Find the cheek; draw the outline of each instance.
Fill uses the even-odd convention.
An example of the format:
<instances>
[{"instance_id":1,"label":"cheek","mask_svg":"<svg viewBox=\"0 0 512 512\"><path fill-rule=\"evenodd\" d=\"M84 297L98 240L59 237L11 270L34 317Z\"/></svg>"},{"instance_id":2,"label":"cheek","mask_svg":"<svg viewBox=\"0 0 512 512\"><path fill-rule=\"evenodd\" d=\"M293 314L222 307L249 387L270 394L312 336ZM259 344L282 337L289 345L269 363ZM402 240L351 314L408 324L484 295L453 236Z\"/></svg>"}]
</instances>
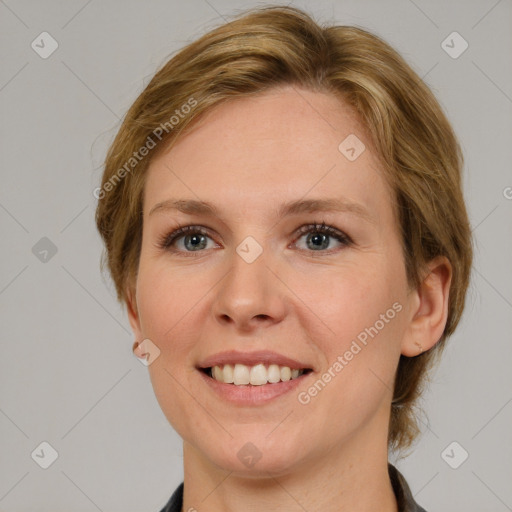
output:
<instances>
[{"instance_id":1,"label":"cheek","mask_svg":"<svg viewBox=\"0 0 512 512\"><path fill-rule=\"evenodd\" d=\"M159 357L148 367L158 400L161 393L168 395L167 399L174 403L176 400L172 397L178 397L179 386L187 377L186 371L190 369L190 358L200 336L198 325L194 320L202 306L201 297L204 297L205 289L199 289L198 284L182 273L171 270L167 265L158 263L145 265L141 262L137 287L137 300L142 331L145 338L149 338L160 350Z\"/></svg>"},{"instance_id":2,"label":"cheek","mask_svg":"<svg viewBox=\"0 0 512 512\"><path fill-rule=\"evenodd\" d=\"M332 272L330 281L325 283L317 280L317 284L330 286L329 294L323 293L320 288L310 287L307 302L313 311L321 318L321 322L315 321L316 328L309 327L312 340L323 357L325 365L317 381L301 395L301 404L311 411L314 418L328 419L328 424L333 436L340 432L352 432L358 429L375 414L385 412L392 397L393 382L400 354L400 344L406 324L403 283L387 264L380 267L377 263L366 270L353 268L348 271ZM304 318L312 319L311 313L304 313ZM305 283L302 291L306 293L307 287Z\"/></svg>"},{"instance_id":3,"label":"cheek","mask_svg":"<svg viewBox=\"0 0 512 512\"><path fill-rule=\"evenodd\" d=\"M339 266L332 266L317 272L313 268L306 273L297 273L293 280L293 291L303 304L300 308L303 319L310 318L316 325L326 337L326 348L330 346L339 350L345 343L376 323L381 327L380 317L391 308L389 317L395 318L396 311L392 309L393 304L403 297L405 286L392 264L384 257L366 258L366 264L355 264ZM385 320L386 330L393 323L386 316Z\"/></svg>"},{"instance_id":4,"label":"cheek","mask_svg":"<svg viewBox=\"0 0 512 512\"><path fill-rule=\"evenodd\" d=\"M193 314L194 306L199 305L201 298L204 298L209 286L204 272L193 272L192 267L175 270L167 261L147 262L141 260L137 285L137 303L139 307L142 328L148 337L152 336L160 340L171 338L180 330L182 323L187 321L187 317Z\"/></svg>"},{"instance_id":5,"label":"cheek","mask_svg":"<svg viewBox=\"0 0 512 512\"><path fill-rule=\"evenodd\" d=\"M382 255L367 259L367 264L332 268L324 275L312 275L307 279L303 278L298 280L294 289L308 307L302 307L302 325L311 335L312 343L321 354L324 361L323 376L315 389L306 390L305 402L309 397L317 403L319 417L330 416L338 429L342 427L337 421L348 421L348 416L333 415L333 411L328 409L335 403L338 411L351 411L350 420L356 422L378 408L392 394L393 382L400 354L400 346L405 327L405 302L406 284L403 270L398 264L401 260ZM317 399L312 396L321 389L322 398Z\"/></svg>"},{"instance_id":6,"label":"cheek","mask_svg":"<svg viewBox=\"0 0 512 512\"><path fill-rule=\"evenodd\" d=\"M190 371L197 371L191 369L189 359L200 336L197 324L194 319L201 304L200 298L208 288L202 290L181 272L171 271L166 265L152 264L146 265L141 261L137 289L137 299L143 336L153 341L161 352L148 369L156 399L169 422L184 439L188 439L189 433L194 431L197 413L195 402L190 399L191 390L189 385Z\"/></svg>"}]
</instances>

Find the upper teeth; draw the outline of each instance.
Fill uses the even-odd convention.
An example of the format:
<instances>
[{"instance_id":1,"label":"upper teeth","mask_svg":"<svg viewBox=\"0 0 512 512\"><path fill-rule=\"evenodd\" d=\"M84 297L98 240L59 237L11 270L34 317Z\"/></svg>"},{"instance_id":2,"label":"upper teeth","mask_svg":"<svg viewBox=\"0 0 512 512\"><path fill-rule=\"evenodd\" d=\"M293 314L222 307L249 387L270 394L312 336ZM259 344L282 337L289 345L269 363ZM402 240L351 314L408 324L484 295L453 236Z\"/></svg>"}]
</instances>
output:
<instances>
[{"instance_id":1,"label":"upper teeth","mask_svg":"<svg viewBox=\"0 0 512 512\"><path fill-rule=\"evenodd\" d=\"M269 365L268 369L264 364L260 364L250 367L243 364L226 364L222 366L214 366L211 370L211 375L216 381L237 385L261 385L269 383L277 383L281 381L287 381L298 377L303 374L304 370L295 369L285 366L281 366L274 364Z\"/></svg>"}]
</instances>

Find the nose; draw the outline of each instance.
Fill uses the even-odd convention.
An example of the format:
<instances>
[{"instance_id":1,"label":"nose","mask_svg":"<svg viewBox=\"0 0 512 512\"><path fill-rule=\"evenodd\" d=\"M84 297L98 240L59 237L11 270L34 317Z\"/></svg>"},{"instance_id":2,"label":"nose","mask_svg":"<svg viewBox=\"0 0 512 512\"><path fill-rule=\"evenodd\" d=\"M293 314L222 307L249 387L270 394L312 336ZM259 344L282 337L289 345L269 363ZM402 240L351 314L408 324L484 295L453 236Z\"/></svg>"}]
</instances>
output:
<instances>
[{"instance_id":1,"label":"nose","mask_svg":"<svg viewBox=\"0 0 512 512\"><path fill-rule=\"evenodd\" d=\"M286 288L275 270L270 263L267 252L263 251L255 260L249 263L237 252L233 251L229 265L229 270L217 288L212 309L215 319L225 327L230 325L238 331L247 332L265 326L269 326L281 322L285 315L286 303Z\"/></svg>"}]
</instances>

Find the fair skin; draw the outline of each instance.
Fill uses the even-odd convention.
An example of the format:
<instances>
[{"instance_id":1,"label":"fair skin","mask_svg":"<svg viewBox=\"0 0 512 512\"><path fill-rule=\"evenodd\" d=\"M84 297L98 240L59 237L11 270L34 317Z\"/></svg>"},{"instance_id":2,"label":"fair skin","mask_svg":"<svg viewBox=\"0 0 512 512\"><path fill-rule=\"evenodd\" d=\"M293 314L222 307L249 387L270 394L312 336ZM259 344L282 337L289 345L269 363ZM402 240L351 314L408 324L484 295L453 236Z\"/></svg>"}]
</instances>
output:
<instances>
[{"instance_id":1,"label":"fair skin","mask_svg":"<svg viewBox=\"0 0 512 512\"><path fill-rule=\"evenodd\" d=\"M184 510L239 511L255 510L397 512L397 506L387 470L387 437L393 382L400 355L414 356L438 342L446 322L451 268L442 257L430 263L430 272L417 290L408 289L399 230L392 205L392 197L370 143L354 112L332 95L286 86L254 97L234 99L209 112L206 118L167 152L152 160L148 172L143 201L143 238L135 295L129 297L128 315L137 341L149 338L160 350L160 356L148 367L156 397L167 419L184 440ZM196 366L209 356L230 349L246 352L268 349L307 364L313 371L301 377L296 389L264 403L236 405L216 393ZM298 393L306 391L344 354L362 331L373 326L396 302L402 307L307 405L298 402ZM282 204L295 200L334 198L361 205L368 213L364 217L353 211L298 212L279 218L276 213ZM172 198L207 201L218 207L220 217L160 208L149 214L156 204ZM183 235L165 250L157 242L180 224L206 227L207 235L194 234L204 244L196 251L190 235ZM350 237L348 245L325 234L326 248L316 249L321 232L297 233L300 226L324 222ZM353 132L367 147L355 161L349 161L338 149L340 142ZM236 247L250 235L264 251L250 264L237 253ZM244 465L236 454L250 441L262 457L251 467Z\"/></svg>"}]
</instances>

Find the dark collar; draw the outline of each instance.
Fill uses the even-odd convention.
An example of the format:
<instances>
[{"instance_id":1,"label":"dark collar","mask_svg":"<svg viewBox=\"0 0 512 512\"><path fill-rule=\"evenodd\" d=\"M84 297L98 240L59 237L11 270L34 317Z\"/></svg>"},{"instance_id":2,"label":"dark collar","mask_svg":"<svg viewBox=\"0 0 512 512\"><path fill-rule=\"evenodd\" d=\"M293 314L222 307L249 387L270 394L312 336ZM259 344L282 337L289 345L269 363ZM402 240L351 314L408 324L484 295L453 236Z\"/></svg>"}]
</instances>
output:
<instances>
[{"instance_id":1,"label":"dark collar","mask_svg":"<svg viewBox=\"0 0 512 512\"><path fill-rule=\"evenodd\" d=\"M397 501L399 512L427 512L415 502L409 487L404 477L394 466L388 463L388 470L393 488ZM162 512L181 512L183 497L183 483L181 483L171 497L169 501L161 511Z\"/></svg>"},{"instance_id":2,"label":"dark collar","mask_svg":"<svg viewBox=\"0 0 512 512\"><path fill-rule=\"evenodd\" d=\"M388 463L388 470L395 495L397 500L398 510L400 512L427 512L423 508L416 503L413 497L410 489L404 477L392 464Z\"/></svg>"}]
</instances>

